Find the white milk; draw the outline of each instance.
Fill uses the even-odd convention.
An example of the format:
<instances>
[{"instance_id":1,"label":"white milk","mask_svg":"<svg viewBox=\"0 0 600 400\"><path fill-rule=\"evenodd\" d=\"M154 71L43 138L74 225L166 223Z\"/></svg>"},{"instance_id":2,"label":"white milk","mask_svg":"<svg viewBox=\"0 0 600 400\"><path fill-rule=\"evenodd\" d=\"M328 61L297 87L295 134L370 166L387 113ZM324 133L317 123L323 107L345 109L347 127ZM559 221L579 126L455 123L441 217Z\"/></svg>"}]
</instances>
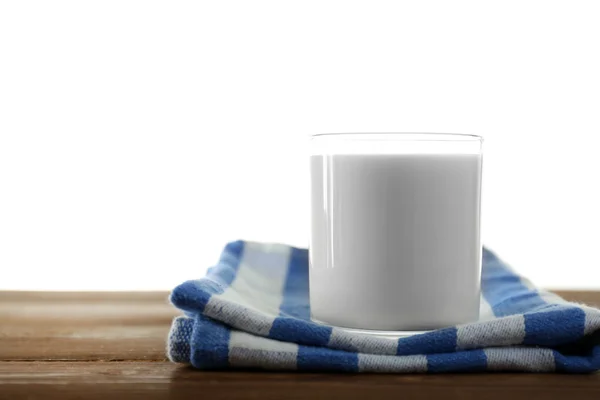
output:
<instances>
[{"instance_id":1,"label":"white milk","mask_svg":"<svg viewBox=\"0 0 600 400\"><path fill-rule=\"evenodd\" d=\"M312 212L312 230L310 252L310 300L312 317L316 320L343 327L382 330L428 330L477 320L479 307L481 254L480 233L480 202L481 156L470 154L428 154L382 155L312 155L311 160Z\"/></svg>"}]
</instances>

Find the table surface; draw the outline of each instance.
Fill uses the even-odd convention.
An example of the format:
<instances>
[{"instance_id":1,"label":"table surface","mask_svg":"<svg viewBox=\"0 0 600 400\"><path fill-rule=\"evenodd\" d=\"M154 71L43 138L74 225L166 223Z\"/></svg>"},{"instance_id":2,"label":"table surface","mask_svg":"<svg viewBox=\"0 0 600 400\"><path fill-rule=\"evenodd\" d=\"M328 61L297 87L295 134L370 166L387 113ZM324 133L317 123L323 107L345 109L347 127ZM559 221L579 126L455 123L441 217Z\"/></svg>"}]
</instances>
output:
<instances>
[{"instance_id":1,"label":"table surface","mask_svg":"<svg viewBox=\"0 0 600 400\"><path fill-rule=\"evenodd\" d=\"M277 373L250 371L204 372L168 362L165 356L165 341L171 320L178 313L167 301L167 292L105 292L101 293L31 292L0 292L0 399L71 398L135 398L152 399L200 397L210 399L260 398L265 399L297 398L360 399L407 396L426 399L436 397L466 399L519 399L542 395L546 398L600 399L600 374L582 375L493 373L489 374L389 375L315 373ZM571 292L557 292L569 300L600 306L600 291Z\"/></svg>"}]
</instances>

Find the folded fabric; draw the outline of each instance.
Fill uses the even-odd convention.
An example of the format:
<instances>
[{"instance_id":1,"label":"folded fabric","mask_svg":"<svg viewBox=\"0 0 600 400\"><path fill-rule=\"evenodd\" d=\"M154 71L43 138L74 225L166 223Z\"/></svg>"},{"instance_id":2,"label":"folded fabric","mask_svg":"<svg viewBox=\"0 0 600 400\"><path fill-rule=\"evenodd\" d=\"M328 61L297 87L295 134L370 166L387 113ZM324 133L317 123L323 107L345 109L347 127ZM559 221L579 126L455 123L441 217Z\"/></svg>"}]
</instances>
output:
<instances>
[{"instance_id":1,"label":"folded fabric","mask_svg":"<svg viewBox=\"0 0 600 400\"><path fill-rule=\"evenodd\" d=\"M308 289L308 251L284 245L236 241L226 246L218 263L202 279L188 281L175 288L171 295L171 302L186 314L174 319L168 341L168 356L173 362L188 363L199 369L253 368L275 370L318 370L360 372L391 372L514 371L589 373L600 369L600 310L566 301L551 293L536 289L525 279L519 276L491 252L483 249L481 316L477 322L396 339L392 339L353 332L312 322L310 316Z\"/></svg>"}]
</instances>

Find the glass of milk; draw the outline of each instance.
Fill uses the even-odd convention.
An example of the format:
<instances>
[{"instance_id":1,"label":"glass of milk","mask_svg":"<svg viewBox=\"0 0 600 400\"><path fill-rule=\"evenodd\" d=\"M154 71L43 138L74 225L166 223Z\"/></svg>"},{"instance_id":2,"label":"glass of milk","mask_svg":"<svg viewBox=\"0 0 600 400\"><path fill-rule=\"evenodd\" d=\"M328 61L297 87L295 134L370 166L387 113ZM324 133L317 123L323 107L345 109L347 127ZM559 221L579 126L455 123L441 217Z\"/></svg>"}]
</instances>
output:
<instances>
[{"instance_id":1,"label":"glass of milk","mask_svg":"<svg viewBox=\"0 0 600 400\"><path fill-rule=\"evenodd\" d=\"M477 320L479 312L481 259L480 222L482 151L482 138L474 135L421 133L342 133L314 135L311 139L311 196L310 297L311 315L314 320L340 327L379 331L419 331L435 329Z\"/></svg>"}]
</instances>

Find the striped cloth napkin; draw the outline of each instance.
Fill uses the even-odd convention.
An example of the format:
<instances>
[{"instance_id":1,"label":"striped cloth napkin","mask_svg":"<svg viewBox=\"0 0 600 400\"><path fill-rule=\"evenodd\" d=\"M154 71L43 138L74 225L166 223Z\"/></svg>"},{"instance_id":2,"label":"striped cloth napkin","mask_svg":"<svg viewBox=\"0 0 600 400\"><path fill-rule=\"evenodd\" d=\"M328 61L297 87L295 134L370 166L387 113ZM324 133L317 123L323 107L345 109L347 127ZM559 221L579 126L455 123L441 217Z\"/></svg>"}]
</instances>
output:
<instances>
[{"instance_id":1,"label":"striped cloth napkin","mask_svg":"<svg viewBox=\"0 0 600 400\"><path fill-rule=\"evenodd\" d=\"M217 265L209 269L207 276L201 279L188 281L175 288L171 295L171 302L185 313L175 318L168 339L168 356L173 362L190 363L198 369L257 368L272 370L318 370L360 372L395 372L399 373L469 371L523 371L589 373L600 369L600 310L582 305L568 302L553 294L536 289L525 279L516 274L490 251L483 251L481 318L476 322L395 339L350 332L334 327L313 323L310 319L308 292L308 251L284 245L238 241L226 246Z\"/></svg>"}]
</instances>

